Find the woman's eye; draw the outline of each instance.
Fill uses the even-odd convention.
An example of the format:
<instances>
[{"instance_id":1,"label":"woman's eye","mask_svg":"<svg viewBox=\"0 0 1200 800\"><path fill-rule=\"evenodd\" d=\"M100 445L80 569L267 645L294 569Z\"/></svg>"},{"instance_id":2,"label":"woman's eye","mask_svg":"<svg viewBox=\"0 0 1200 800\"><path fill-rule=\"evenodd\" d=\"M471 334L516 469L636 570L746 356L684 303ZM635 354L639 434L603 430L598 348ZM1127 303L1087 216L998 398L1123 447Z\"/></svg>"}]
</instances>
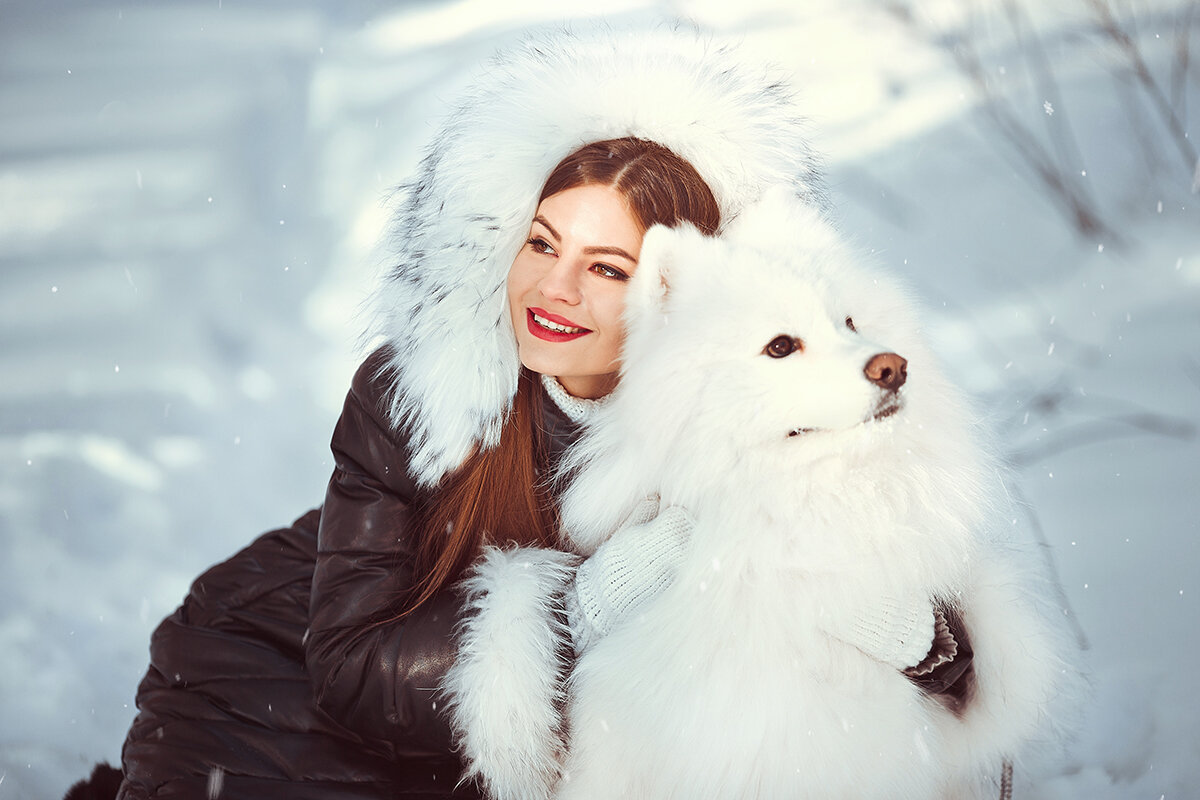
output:
<instances>
[{"instance_id":1,"label":"woman's eye","mask_svg":"<svg viewBox=\"0 0 1200 800\"><path fill-rule=\"evenodd\" d=\"M765 347L763 353L773 358L783 358L798 350L802 349L802 343L790 336L784 335L780 335L771 340Z\"/></svg>"},{"instance_id":2,"label":"woman's eye","mask_svg":"<svg viewBox=\"0 0 1200 800\"><path fill-rule=\"evenodd\" d=\"M630 276L624 272L614 267L604 264L595 264L592 268L596 273L604 277L621 281L627 281Z\"/></svg>"},{"instance_id":3,"label":"woman's eye","mask_svg":"<svg viewBox=\"0 0 1200 800\"><path fill-rule=\"evenodd\" d=\"M847 328L853 332L857 332L855 325L851 317L847 316L845 319L845 324Z\"/></svg>"},{"instance_id":4,"label":"woman's eye","mask_svg":"<svg viewBox=\"0 0 1200 800\"><path fill-rule=\"evenodd\" d=\"M527 244L537 253L548 253L553 254L554 252L553 247L545 240L539 237L532 237L527 240Z\"/></svg>"}]
</instances>

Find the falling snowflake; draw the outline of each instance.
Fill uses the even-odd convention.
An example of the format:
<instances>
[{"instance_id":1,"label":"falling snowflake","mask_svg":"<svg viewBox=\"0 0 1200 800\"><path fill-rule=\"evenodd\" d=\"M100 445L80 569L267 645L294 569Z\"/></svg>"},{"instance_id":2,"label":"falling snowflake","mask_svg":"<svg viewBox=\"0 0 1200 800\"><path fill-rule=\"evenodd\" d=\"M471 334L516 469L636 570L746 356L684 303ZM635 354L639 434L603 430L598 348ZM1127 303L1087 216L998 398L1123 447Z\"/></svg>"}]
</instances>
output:
<instances>
[{"instance_id":1,"label":"falling snowflake","mask_svg":"<svg viewBox=\"0 0 1200 800\"><path fill-rule=\"evenodd\" d=\"M208 776L207 793L208 800L215 800L221 793L223 787L224 769L218 766L211 769Z\"/></svg>"},{"instance_id":2,"label":"falling snowflake","mask_svg":"<svg viewBox=\"0 0 1200 800\"><path fill-rule=\"evenodd\" d=\"M1043 108L1047 116L1052 116L1054 112L1053 106L1048 100L1043 102Z\"/></svg>"}]
</instances>

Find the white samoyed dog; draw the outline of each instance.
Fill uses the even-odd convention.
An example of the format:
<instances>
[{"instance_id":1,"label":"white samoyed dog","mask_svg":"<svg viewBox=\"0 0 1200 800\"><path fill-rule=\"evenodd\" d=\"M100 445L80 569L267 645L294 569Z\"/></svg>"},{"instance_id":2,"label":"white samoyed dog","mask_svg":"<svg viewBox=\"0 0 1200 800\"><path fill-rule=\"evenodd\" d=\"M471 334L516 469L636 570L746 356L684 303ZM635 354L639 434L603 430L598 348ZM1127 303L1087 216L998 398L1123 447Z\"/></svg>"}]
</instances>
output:
<instances>
[{"instance_id":1,"label":"white samoyed dog","mask_svg":"<svg viewBox=\"0 0 1200 800\"><path fill-rule=\"evenodd\" d=\"M892 278L861 268L860 259L816 211L780 189L749 209L719 238L703 237L690 228L649 230L627 295L627 331L620 384L574 450L573 480L563 499L564 526L575 548L587 555L648 495L689 510L696 524L675 584L583 654L569 681L566 769L554 792L560 800L608 798L962 798L999 796L1002 767L1030 749L1058 738L1059 701L1073 693L1077 680L1070 638L1050 573L1004 497L1000 469L963 397L946 381L924 340L912 301ZM972 686L963 706L944 702L826 630L832 609L875 607L889 597L927 597L959 613L974 651Z\"/></svg>"}]
</instances>

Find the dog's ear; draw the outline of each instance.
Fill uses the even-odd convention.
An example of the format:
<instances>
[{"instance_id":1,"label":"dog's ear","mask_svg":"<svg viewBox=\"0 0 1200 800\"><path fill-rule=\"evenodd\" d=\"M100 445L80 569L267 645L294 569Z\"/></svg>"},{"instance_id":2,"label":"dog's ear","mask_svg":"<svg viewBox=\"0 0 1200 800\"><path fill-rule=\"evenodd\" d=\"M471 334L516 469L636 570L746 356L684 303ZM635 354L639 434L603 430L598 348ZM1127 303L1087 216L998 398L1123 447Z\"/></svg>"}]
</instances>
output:
<instances>
[{"instance_id":1,"label":"dog's ear","mask_svg":"<svg viewBox=\"0 0 1200 800\"><path fill-rule=\"evenodd\" d=\"M651 313L662 313L669 289L675 274L681 237L687 233L681 229L674 229L661 225L653 225L644 235L636 272L632 278L626 298L626 320Z\"/></svg>"}]
</instances>

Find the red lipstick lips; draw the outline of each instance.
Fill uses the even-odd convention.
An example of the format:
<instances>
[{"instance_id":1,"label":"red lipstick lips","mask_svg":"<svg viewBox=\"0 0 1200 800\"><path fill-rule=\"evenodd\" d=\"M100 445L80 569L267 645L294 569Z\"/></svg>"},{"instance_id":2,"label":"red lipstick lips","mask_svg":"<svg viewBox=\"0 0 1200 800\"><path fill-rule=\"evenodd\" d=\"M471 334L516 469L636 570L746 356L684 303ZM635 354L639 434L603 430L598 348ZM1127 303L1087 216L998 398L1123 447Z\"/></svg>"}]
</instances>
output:
<instances>
[{"instance_id":1,"label":"red lipstick lips","mask_svg":"<svg viewBox=\"0 0 1200 800\"><path fill-rule=\"evenodd\" d=\"M540 308L527 308L527 327L531 334L540 339L550 342L564 342L573 340L591 333L590 329L585 329L560 316L548 312ZM557 325L579 329L575 332L561 331L546 327L535 320L535 316Z\"/></svg>"}]
</instances>

